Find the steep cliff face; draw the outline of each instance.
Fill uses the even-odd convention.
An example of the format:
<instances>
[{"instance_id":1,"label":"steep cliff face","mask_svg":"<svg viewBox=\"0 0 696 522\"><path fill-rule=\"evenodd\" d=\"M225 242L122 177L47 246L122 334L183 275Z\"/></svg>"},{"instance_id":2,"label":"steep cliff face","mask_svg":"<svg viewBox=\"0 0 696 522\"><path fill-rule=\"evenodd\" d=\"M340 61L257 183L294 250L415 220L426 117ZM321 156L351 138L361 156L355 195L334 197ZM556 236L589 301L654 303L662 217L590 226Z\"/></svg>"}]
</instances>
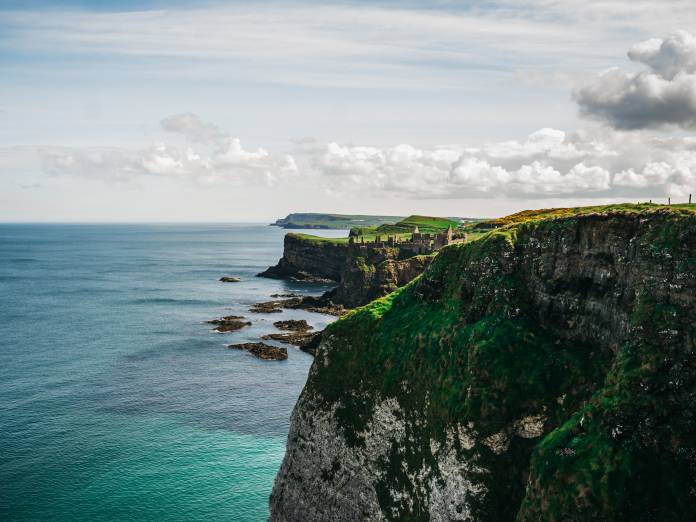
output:
<instances>
[{"instance_id":1,"label":"steep cliff face","mask_svg":"<svg viewBox=\"0 0 696 522\"><path fill-rule=\"evenodd\" d=\"M271 278L327 282L334 281L339 283L331 298L332 302L350 308L361 306L375 299L386 295L409 282L422 273L433 256L415 256L401 260L399 248L351 249L348 244L290 233L285 236L283 256L276 265L258 275Z\"/></svg>"},{"instance_id":2,"label":"steep cliff face","mask_svg":"<svg viewBox=\"0 0 696 522\"><path fill-rule=\"evenodd\" d=\"M377 248L366 251L350 251L341 273L340 282L336 290L334 301L348 308L352 308L364 305L377 298L385 296L398 288L407 284L423 272L433 257L425 255L414 256L406 259L399 259L399 248Z\"/></svg>"},{"instance_id":3,"label":"steep cliff face","mask_svg":"<svg viewBox=\"0 0 696 522\"><path fill-rule=\"evenodd\" d=\"M471 244L450 246L441 251L418 280L334 323L324 334L304 390L293 413L286 456L277 477L270 503L272 521L369 520L680 520L696 511L696 326L696 213L690 210L623 207L602 212L570 211L506 226Z\"/></svg>"},{"instance_id":4,"label":"steep cliff face","mask_svg":"<svg viewBox=\"0 0 696 522\"><path fill-rule=\"evenodd\" d=\"M289 279L307 281L339 281L340 277L348 252L348 244L316 238L310 239L300 234L289 233L285 235L283 256L276 266L271 267L258 275L262 277L267 277L277 279Z\"/></svg>"}]
</instances>

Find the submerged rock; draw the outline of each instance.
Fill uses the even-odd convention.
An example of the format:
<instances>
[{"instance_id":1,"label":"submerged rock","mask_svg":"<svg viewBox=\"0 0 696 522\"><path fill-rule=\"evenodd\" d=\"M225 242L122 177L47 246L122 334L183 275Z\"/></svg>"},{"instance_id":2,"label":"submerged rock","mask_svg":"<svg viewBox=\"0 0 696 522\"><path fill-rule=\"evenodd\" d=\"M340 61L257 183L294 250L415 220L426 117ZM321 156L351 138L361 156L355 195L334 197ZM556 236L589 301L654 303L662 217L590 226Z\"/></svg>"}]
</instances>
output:
<instances>
[{"instance_id":1,"label":"submerged rock","mask_svg":"<svg viewBox=\"0 0 696 522\"><path fill-rule=\"evenodd\" d=\"M275 327L282 330L297 331L308 331L314 328L308 324L306 320L285 320L283 321L277 321L273 323Z\"/></svg>"},{"instance_id":2,"label":"submerged rock","mask_svg":"<svg viewBox=\"0 0 696 522\"><path fill-rule=\"evenodd\" d=\"M215 319L206 322L210 324L216 325L215 331L223 333L236 331L241 329L252 324L250 321L245 321L243 316L227 316L220 319Z\"/></svg>"},{"instance_id":3,"label":"submerged rock","mask_svg":"<svg viewBox=\"0 0 696 522\"><path fill-rule=\"evenodd\" d=\"M229 276L224 276L219 279L220 282L231 283L241 282L241 279L237 277Z\"/></svg>"},{"instance_id":4,"label":"submerged rock","mask_svg":"<svg viewBox=\"0 0 696 522\"><path fill-rule=\"evenodd\" d=\"M288 358L287 349L285 348L272 346L261 342L253 342L251 343L244 343L228 345L228 348L246 351L260 359L267 360L284 360Z\"/></svg>"}]
</instances>

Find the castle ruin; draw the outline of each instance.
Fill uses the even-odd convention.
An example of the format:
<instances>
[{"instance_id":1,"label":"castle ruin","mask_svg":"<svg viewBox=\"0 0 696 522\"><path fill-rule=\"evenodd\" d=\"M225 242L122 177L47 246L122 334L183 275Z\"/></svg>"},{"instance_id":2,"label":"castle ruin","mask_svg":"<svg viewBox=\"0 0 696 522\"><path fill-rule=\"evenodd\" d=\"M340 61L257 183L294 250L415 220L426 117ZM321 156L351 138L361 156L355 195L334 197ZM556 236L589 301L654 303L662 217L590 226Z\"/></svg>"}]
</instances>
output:
<instances>
[{"instance_id":1,"label":"castle ruin","mask_svg":"<svg viewBox=\"0 0 696 522\"><path fill-rule=\"evenodd\" d=\"M450 224L445 232L428 234L420 232L418 226L414 227L410 240L406 240L397 235L383 237L377 234L373 241L365 241L364 236L349 236L349 245L354 248L396 248L414 255L425 254L429 254L436 251L445 246L456 243L461 243L466 241L466 237L465 233L462 237L455 237L453 228Z\"/></svg>"}]
</instances>

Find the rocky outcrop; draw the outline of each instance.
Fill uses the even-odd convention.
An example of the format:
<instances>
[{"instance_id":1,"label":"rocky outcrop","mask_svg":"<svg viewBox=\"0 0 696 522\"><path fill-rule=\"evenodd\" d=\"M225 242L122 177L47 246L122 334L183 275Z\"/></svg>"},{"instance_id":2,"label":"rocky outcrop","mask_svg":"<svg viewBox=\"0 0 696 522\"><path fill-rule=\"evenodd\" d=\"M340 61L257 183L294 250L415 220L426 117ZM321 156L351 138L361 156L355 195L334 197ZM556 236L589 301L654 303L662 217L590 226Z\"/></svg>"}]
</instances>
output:
<instances>
[{"instance_id":1,"label":"rocky outcrop","mask_svg":"<svg viewBox=\"0 0 696 522\"><path fill-rule=\"evenodd\" d=\"M340 278L341 271L345 261L349 244L318 239L310 239L300 234L289 233L285 235L283 256L276 265L257 275L275 279L286 279L313 282L337 282Z\"/></svg>"},{"instance_id":2,"label":"rocky outcrop","mask_svg":"<svg viewBox=\"0 0 696 522\"><path fill-rule=\"evenodd\" d=\"M233 349L246 351L254 356L263 360L286 360L288 356L286 348L272 346L261 342L254 342L252 343L245 343L228 345L228 348Z\"/></svg>"},{"instance_id":3,"label":"rocky outcrop","mask_svg":"<svg viewBox=\"0 0 696 522\"><path fill-rule=\"evenodd\" d=\"M245 320L245 318L241 316L227 316L217 319L207 321L208 324L212 324L216 326L214 330L221 333L233 332L248 326L251 326L251 322Z\"/></svg>"},{"instance_id":4,"label":"rocky outcrop","mask_svg":"<svg viewBox=\"0 0 696 522\"><path fill-rule=\"evenodd\" d=\"M364 305L375 299L382 297L405 285L422 273L433 257L432 255L419 255L399 260L399 250L395 248L380 248L370 250L366 252L358 251L350 251L341 274L340 283L337 288L334 301L348 308L352 308Z\"/></svg>"},{"instance_id":5,"label":"rocky outcrop","mask_svg":"<svg viewBox=\"0 0 696 522\"><path fill-rule=\"evenodd\" d=\"M299 320L294 320L290 319L290 320L277 321L273 323L275 327L281 330L296 331L308 331L314 328L306 322L308 321L303 319Z\"/></svg>"},{"instance_id":6,"label":"rocky outcrop","mask_svg":"<svg viewBox=\"0 0 696 522\"><path fill-rule=\"evenodd\" d=\"M317 336L319 332L283 332L281 333L274 333L266 334L261 337L262 340L274 340L282 343L289 344L301 347L311 343L315 336Z\"/></svg>"},{"instance_id":7,"label":"rocky outcrop","mask_svg":"<svg viewBox=\"0 0 696 522\"><path fill-rule=\"evenodd\" d=\"M277 264L258 275L262 277L299 280L310 282L339 282L336 290L329 295L324 296L324 300L346 308L352 308L364 305L375 299L386 295L420 275L433 256L413 256L396 248L383 247L366 249L351 249L347 243L329 242L294 234L287 234L284 243L284 254Z\"/></svg>"},{"instance_id":8,"label":"rocky outcrop","mask_svg":"<svg viewBox=\"0 0 696 522\"><path fill-rule=\"evenodd\" d=\"M696 212L625 207L598 212L574 211L531 222L512 222L471 243L443 248L419 279L330 325L323 333L306 385L293 412L286 455L276 480L270 502L270 521L436 520L440 521L679 520L696 511L696 281Z\"/></svg>"}]
</instances>

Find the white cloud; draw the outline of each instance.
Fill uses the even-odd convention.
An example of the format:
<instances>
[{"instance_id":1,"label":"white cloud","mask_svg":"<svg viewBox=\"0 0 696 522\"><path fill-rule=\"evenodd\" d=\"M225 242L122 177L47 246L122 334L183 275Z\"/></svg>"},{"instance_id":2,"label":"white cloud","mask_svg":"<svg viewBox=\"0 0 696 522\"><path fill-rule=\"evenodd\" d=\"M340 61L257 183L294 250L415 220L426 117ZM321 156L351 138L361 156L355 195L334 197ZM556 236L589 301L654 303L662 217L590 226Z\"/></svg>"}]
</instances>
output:
<instances>
[{"instance_id":1,"label":"white cloud","mask_svg":"<svg viewBox=\"0 0 696 522\"><path fill-rule=\"evenodd\" d=\"M628 130L659 127L671 125L687 128L696 128L696 37L685 31L676 31L665 39L651 39L633 46L628 53L629 59L648 66L649 71L630 73L614 68L602 73L590 83L577 90L574 95L582 114L605 121L615 128Z\"/></svg>"},{"instance_id":2,"label":"white cloud","mask_svg":"<svg viewBox=\"0 0 696 522\"><path fill-rule=\"evenodd\" d=\"M541 129L522 141L509 141L489 144L481 148L451 147L421 149L408 145L383 148L329 144L322 150L297 151L336 193L397 194L413 198L504 198L525 199L556 197L606 198L611 197L655 197L672 194L685 194L696 190L696 152L693 138L662 140L608 132L591 139L578 132L570 136L556 129Z\"/></svg>"},{"instance_id":3,"label":"white cloud","mask_svg":"<svg viewBox=\"0 0 696 522\"><path fill-rule=\"evenodd\" d=\"M248 150L244 149L239 139L228 135L213 125L202 121L195 114L183 113L163 119L161 125L164 130L182 135L192 144L183 146L160 143L143 149L103 148L76 149L72 148L41 148L40 153L44 170L52 174L75 175L124 182L136 180L141 176L159 176L182 179L205 185L231 184L236 185L265 183L272 184L285 177L297 173L297 165L290 155L273 155L264 149Z\"/></svg>"},{"instance_id":4,"label":"white cloud","mask_svg":"<svg viewBox=\"0 0 696 522\"><path fill-rule=\"evenodd\" d=\"M659 139L636 133L597 132L591 135L582 132L568 133L546 127L532 133L525 139L491 143L478 147L456 145L421 148L407 144L385 147L340 144L335 142L323 144L311 139L298 142L290 153L271 152L263 148L246 150L238 138L227 135L216 126L203 122L193 114L183 114L162 120L163 129L181 134L189 143L184 145L157 144L143 149L43 149L41 155L45 172L118 181L133 181L145 176L179 179L210 186L241 185L274 185L291 177L294 187L322 188L328 193L336 195L415 198L420 199L460 198L487 198L530 199L560 197L573 198L642 197L648 198L696 192L696 137Z\"/></svg>"},{"instance_id":5,"label":"white cloud","mask_svg":"<svg viewBox=\"0 0 696 522\"><path fill-rule=\"evenodd\" d=\"M156 58L159 68L182 74L200 75L201 66L228 75L236 71L241 78L303 85L420 88L431 86L459 88L473 79L462 75L463 70L497 74L503 71L554 72L566 74L615 55L623 47L626 36L653 30L658 22L662 28L696 23L696 14L689 2L670 0L658 2L652 0L561 2L542 0L513 1L499 0L475 4L449 3L433 6L401 5L381 6L301 2L244 4L127 12L3 11L3 48L25 52L128 57L132 61ZM601 49L586 42L602 42Z\"/></svg>"},{"instance_id":6,"label":"white cloud","mask_svg":"<svg viewBox=\"0 0 696 522\"><path fill-rule=\"evenodd\" d=\"M656 74L667 80L673 80L679 73L686 73L690 74L696 72L696 37L686 31L677 31L665 39L653 38L633 46L628 53L628 57L632 60L646 65Z\"/></svg>"},{"instance_id":7,"label":"white cloud","mask_svg":"<svg viewBox=\"0 0 696 522\"><path fill-rule=\"evenodd\" d=\"M196 115L190 112L186 112L173 115L166 118L160 122L163 129L170 132L183 134L189 140L195 143L216 143L228 137L218 127L212 124L204 122Z\"/></svg>"}]
</instances>

